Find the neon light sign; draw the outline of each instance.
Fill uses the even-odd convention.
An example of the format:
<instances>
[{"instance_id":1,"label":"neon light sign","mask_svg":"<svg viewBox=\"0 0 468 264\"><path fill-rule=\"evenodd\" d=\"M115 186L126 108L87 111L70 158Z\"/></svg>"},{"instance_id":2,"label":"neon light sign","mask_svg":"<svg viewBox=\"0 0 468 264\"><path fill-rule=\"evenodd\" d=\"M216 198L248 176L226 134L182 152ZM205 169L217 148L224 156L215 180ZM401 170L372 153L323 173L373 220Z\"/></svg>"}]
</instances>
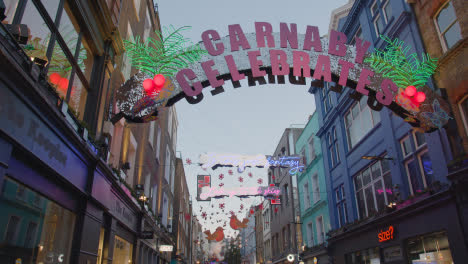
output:
<instances>
[{"instance_id":1,"label":"neon light sign","mask_svg":"<svg viewBox=\"0 0 468 264\"><path fill-rule=\"evenodd\" d=\"M304 165L300 163L302 159L301 157L297 156L283 156L276 159L272 156L268 156L268 161L271 167L278 167L285 168L290 167L289 173L292 175L302 171L305 166Z\"/></svg>"},{"instance_id":2,"label":"neon light sign","mask_svg":"<svg viewBox=\"0 0 468 264\"><path fill-rule=\"evenodd\" d=\"M393 226L390 226L387 231L382 231L378 234L379 242L384 242L389 240L393 240L394 229Z\"/></svg>"},{"instance_id":3,"label":"neon light sign","mask_svg":"<svg viewBox=\"0 0 468 264\"><path fill-rule=\"evenodd\" d=\"M274 186L263 187L236 187L232 188L214 187L203 187L200 195L199 196L199 200L203 201L212 198L232 197L235 196L239 197L256 196L263 196L267 198L276 197L281 194L281 188Z\"/></svg>"}]
</instances>

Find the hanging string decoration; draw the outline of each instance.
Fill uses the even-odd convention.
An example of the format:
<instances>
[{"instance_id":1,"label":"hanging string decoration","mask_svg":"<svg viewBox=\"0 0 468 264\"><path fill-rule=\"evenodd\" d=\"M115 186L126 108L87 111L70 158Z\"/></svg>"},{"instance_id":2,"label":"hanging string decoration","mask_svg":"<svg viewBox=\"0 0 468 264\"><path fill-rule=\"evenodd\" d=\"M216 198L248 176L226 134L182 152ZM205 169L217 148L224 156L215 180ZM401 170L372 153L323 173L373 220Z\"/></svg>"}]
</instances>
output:
<instances>
[{"instance_id":1,"label":"hanging string decoration","mask_svg":"<svg viewBox=\"0 0 468 264\"><path fill-rule=\"evenodd\" d=\"M230 220L230 225L232 229L236 230L241 229L247 227L247 225L249 221L249 219L245 218L242 221L242 222L238 220L237 216L234 214L232 214Z\"/></svg>"}]
</instances>

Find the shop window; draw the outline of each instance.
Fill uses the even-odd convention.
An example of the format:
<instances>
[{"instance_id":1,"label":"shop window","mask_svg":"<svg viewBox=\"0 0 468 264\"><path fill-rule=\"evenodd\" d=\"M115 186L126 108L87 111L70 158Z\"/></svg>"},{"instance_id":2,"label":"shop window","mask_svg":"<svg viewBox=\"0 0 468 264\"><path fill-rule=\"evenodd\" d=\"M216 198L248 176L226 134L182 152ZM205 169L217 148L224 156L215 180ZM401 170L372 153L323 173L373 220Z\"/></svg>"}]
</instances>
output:
<instances>
[{"instance_id":1,"label":"shop window","mask_svg":"<svg viewBox=\"0 0 468 264\"><path fill-rule=\"evenodd\" d=\"M313 226L312 222L307 224L307 246L310 247L314 246L314 239L313 230Z\"/></svg>"},{"instance_id":2,"label":"shop window","mask_svg":"<svg viewBox=\"0 0 468 264\"><path fill-rule=\"evenodd\" d=\"M360 218L364 218L384 209L386 205L393 201L393 187L389 167L386 161L379 161L372 164L359 173L354 178L354 185L356 193L356 199Z\"/></svg>"},{"instance_id":3,"label":"shop window","mask_svg":"<svg viewBox=\"0 0 468 264\"><path fill-rule=\"evenodd\" d=\"M64 40L67 46L70 51L75 51L80 38L79 33L79 27L75 20L72 22L71 18L73 18L71 11L67 3L66 3L60 20L60 24L58 28L59 32Z\"/></svg>"},{"instance_id":4,"label":"shop window","mask_svg":"<svg viewBox=\"0 0 468 264\"><path fill-rule=\"evenodd\" d=\"M453 6L452 1L448 1L441 9L434 19L441 43L444 51L448 50L456 44L461 38L461 31L459 23Z\"/></svg>"},{"instance_id":5,"label":"shop window","mask_svg":"<svg viewBox=\"0 0 468 264\"><path fill-rule=\"evenodd\" d=\"M71 246L75 220L75 216L73 213L44 197L41 198L40 206L34 205L34 199L28 199L21 201L15 199L17 190L17 186L22 185L10 178L6 177L3 184L3 188L0 198L0 208L2 208L2 214L0 214L0 237L3 241L0 245L0 263L10 263L10 260L21 258L24 263L59 263L59 258L64 263L70 263ZM39 194L31 189L23 186L26 197L32 197Z\"/></svg>"},{"instance_id":6,"label":"shop window","mask_svg":"<svg viewBox=\"0 0 468 264\"><path fill-rule=\"evenodd\" d=\"M326 83L325 81L324 86L321 90L322 96L322 102L324 114L331 110L332 106L331 95L330 97L329 89L329 85L330 85L327 81Z\"/></svg>"},{"instance_id":7,"label":"shop window","mask_svg":"<svg viewBox=\"0 0 468 264\"><path fill-rule=\"evenodd\" d=\"M345 258L346 264L380 264L381 262L380 249L378 248L371 248L367 249L351 253L345 255Z\"/></svg>"},{"instance_id":8,"label":"shop window","mask_svg":"<svg viewBox=\"0 0 468 264\"><path fill-rule=\"evenodd\" d=\"M367 104L367 96L362 96L359 102L357 102L353 105L345 116L345 122L348 141L348 145L350 150L374 127L380 122L380 117L379 113L370 109Z\"/></svg>"},{"instance_id":9,"label":"shop window","mask_svg":"<svg viewBox=\"0 0 468 264\"><path fill-rule=\"evenodd\" d=\"M132 253L133 245L119 236L115 236L114 246L114 250L112 263L117 264L127 264L132 263Z\"/></svg>"},{"instance_id":10,"label":"shop window","mask_svg":"<svg viewBox=\"0 0 468 264\"><path fill-rule=\"evenodd\" d=\"M447 236L445 232L440 232L409 239L406 244L407 249L408 259L411 263L427 263L450 264L454 263L452 257Z\"/></svg>"},{"instance_id":11,"label":"shop window","mask_svg":"<svg viewBox=\"0 0 468 264\"><path fill-rule=\"evenodd\" d=\"M105 229L101 227L100 230L99 242L98 247L98 253L97 260L96 264L100 264L102 263L104 247L104 243Z\"/></svg>"}]
</instances>

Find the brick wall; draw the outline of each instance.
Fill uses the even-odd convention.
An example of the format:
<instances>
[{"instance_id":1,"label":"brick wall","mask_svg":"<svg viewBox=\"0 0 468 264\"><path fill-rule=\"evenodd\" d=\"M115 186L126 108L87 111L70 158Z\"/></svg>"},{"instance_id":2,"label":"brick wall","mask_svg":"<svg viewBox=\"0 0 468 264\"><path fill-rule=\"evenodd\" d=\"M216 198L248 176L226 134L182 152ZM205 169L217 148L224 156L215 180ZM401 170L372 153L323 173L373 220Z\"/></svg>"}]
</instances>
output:
<instances>
[{"instance_id":1,"label":"brick wall","mask_svg":"<svg viewBox=\"0 0 468 264\"><path fill-rule=\"evenodd\" d=\"M452 115L456 122L458 134L461 137L464 150L468 153L468 138L458 104L468 93L468 66L466 63L468 56L468 17L466 14L468 11L468 3L464 0L451 0L461 31L461 40L448 50L444 50L442 43L439 37L435 19L439 12L449 1L445 0L414 0L411 1L427 53L434 57L439 58L439 68L434 77L436 84L439 88L446 88L450 103L453 111ZM452 142L456 143L456 134L449 132L448 135ZM454 155L459 154L454 150Z\"/></svg>"}]
</instances>

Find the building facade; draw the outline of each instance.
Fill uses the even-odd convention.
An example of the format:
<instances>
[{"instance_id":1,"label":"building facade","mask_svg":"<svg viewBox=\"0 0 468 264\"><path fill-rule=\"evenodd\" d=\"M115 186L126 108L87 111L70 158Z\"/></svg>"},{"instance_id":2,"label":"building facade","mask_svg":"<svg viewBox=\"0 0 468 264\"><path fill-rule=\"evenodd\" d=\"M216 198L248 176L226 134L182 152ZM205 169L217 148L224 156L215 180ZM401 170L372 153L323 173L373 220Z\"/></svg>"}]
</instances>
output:
<instances>
[{"instance_id":1,"label":"building facade","mask_svg":"<svg viewBox=\"0 0 468 264\"><path fill-rule=\"evenodd\" d=\"M320 138L315 136L319 129L317 112L314 112L310 117L308 122L296 143L296 151L303 159L305 166L304 170L298 175L299 200L302 232L303 236L302 253L304 262L311 262L315 256L319 262L324 262L328 261L328 256L326 248L327 239L326 234L331 228L330 224L325 173L320 142ZM342 205L346 207L346 203Z\"/></svg>"},{"instance_id":2,"label":"building facade","mask_svg":"<svg viewBox=\"0 0 468 264\"><path fill-rule=\"evenodd\" d=\"M164 174L162 168L169 160L161 160L157 150L167 146L175 153L177 123L174 109L166 109L158 121L138 126L121 120L115 123L109 121L118 111L113 102L116 89L125 83L131 75L136 73L123 49L123 40L138 37L145 39L160 30L159 18L152 1L103 1L66 0L48 1L31 0L27 1L6 1L5 17L0 26L0 40L2 67L0 74L2 106L0 110L0 154L1 158L0 181L2 211L7 207L9 212L0 217L0 232L7 241L0 246L0 262L10 263L19 259L23 262L108 263L167 263L171 260L170 253L159 253L158 245L174 245L174 239L157 215L171 216L171 210L161 206L162 185L160 180ZM29 35L21 37L12 28L26 28ZM158 130L168 131L167 139L162 139ZM168 158L175 161L175 154Z\"/></svg>"},{"instance_id":3,"label":"building facade","mask_svg":"<svg viewBox=\"0 0 468 264\"><path fill-rule=\"evenodd\" d=\"M320 128L316 135L320 138L324 162L331 224L332 229L329 233L328 248L331 263L358 263L367 262L376 263L421 261L425 259L462 262L466 254L463 236L461 225L457 216L448 221L442 219L447 215L458 216L454 195L447 189L450 183L447 177L447 162L452 158L447 138L444 130L423 134L417 133L404 121L385 108L378 112L368 109L366 96L350 96L352 90L346 87L340 94L329 90L333 83L325 83L324 87L312 87L310 91L315 94ZM411 52L421 53L425 51L419 35L416 20L409 5L404 1L355 1L347 17L338 30L345 33L350 44L354 44L357 37L371 42L370 52L375 48L382 49L385 45L379 35L385 35L392 39L399 38L412 48ZM439 247L429 247L426 241L436 241ZM348 86L353 87L357 84L348 81ZM428 86L434 89L434 84L429 82ZM422 219L433 219L429 223Z\"/></svg>"},{"instance_id":4,"label":"building facade","mask_svg":"<svg viewBox=\"0 0 468 264\"><path fill-rule=\"evenodd\" d=\"M295 175L291 175L288 168L270 167L269 172L269 184L275 184L281 188L281 192L280 199L281 205L272 205L270 213L271 217L272 256L272 263L287 263L286 256L291 253L298 254L298 242L301 239L299 221L297 217L299 215L297 193L297 180ZM286 128L272 156L274 157L291 156L296 155L295 148L295 144L303 128Z\"/></svg>"},{"instance_id":5,"label":"building facade","mask_svg":"<svg viewBox=\"0 0 468 264\"><path fill-rule=\"evenodd\" d=\"M265 263L272 263L272 253L271 246L272 248L271 239L271 209L272 207L269 200L264 200L263 205L262 211L263 217L262 215L263 221L263 251L264 253L263 258Z\"/></svg>"},{"instance_id":6,"label":"building facade","mask_svg":"<svg viewBox=\"0 0 468 264\"><path fill-rule=\"evenodd\" d=\"M255 214L255 229L256 251L256 263L264 264L265 263L264 254L264 236L263 232L264 228L263 226L264 222L263 215L263 202L259 204L261 205L256 206L254 216Z\"/></svg>"},{"instance_id":7,"label":"building facade","mask_svg":"<svg viewBox=\"0 0 468 264\"><path fill-rule=\"evenodd\" d=\"M192 244L192 233L191 228L192 208L189 190L187 184L183 162L181 158L176 159L175 177L174 202L173 206L175 214L172 220L173 232L177 240L177 246L173 253L173 258L177 260L180 263L190 263L191 254L190 247Z\"/></svg>"},{"instance_id":8,"label":"building facade","mask_svg":"<svg viewBox=\"0 0 468 264\"><path fill-rule=\"evenodd\" d=\"M240 239L240 243L241 263L244 264L250 264L257 263L256 244L256 233L255 228L256 230L255 212L251 213L249 209L246 214L244 218L247 218L249 221L246 227L241 229L239 235ZM250 210L255 210L253 208Z\"/></svg>"}]
</instances>

